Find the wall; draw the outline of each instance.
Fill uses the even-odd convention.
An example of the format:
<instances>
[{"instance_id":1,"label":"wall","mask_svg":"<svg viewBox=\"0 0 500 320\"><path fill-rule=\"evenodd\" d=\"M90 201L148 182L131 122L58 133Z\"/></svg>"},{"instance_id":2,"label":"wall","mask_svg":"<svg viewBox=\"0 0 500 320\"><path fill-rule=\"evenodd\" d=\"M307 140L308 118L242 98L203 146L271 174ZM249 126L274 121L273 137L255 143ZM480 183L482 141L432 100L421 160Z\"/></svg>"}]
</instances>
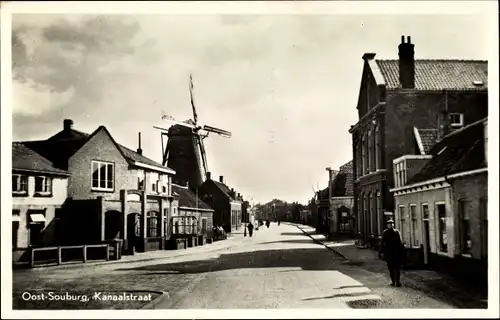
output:
<instances>
[{"instance_id":1,"label":"wall","mask_svg":"<svg viewBox=\"0 0 500 320\"><path fill-rule=\"evenodd\" d=\"M242 203L238 201L232 201L230 204L230 212L232 213L234 209L235 213L235 220L231 227L231 229L239 229L241 225L242 219ZM231 222L231 220L228 221Z\"/></svg>"},{"instance_id":2,"label":"wall","mask_svg":"<svg viewBox=\"0 0 500 320\"><path fill-rule=\"evenodd\" d=\"M422 204L427 203L429 211L429 233L430 251L444 256L453 257L456 250L455 231L455 225L450 187L422 191L401 195L395 195L395 220L396 228L401 229L401 217L398 209L400 205L405 205L405 225L402 235L407 247L412 247L410 240L411 221L410 212L410 204L415 204L417 219L419 221L417 235L418 243L418 247L424 243L423 236ZM443 253L439 252L438 218L436 208L436 202L444 202L446 210L446 226L448 245L448 253Z\"/></svg>"},{"instance_id":3,"label":"wall","mask_svg":"<svg viewBox=\"0 0 500 320\"><path fill-rule=\"evenodd\" d=\"M330 228L330 232L333 233L338 232L337 228L338 228L339 219L338 212L337 210L341 207L344 206L349 209L349 215L353 215L355 214L354 209L354 197L332 197L330 203L330 220L329 220L331 223Z\"/></svg>"},{"instance_id":4,"label":"wall","mask_svg":"<svg viewBox=\"0 0 500 320\"><path fill-rule=\"evenodd\" d=\"M129 172L129 166L127 162L113 143L110 137L105 130L101 130L68 160L68 170L72 175L69 180L68 187L68 196L76 200L81 199L92 199L101 196L107 200L120 200L120 189L137 189L137 171L133 172ZM114 163L114 175L115 179L114 184L114 190L111 192L97 192L91 190L92 184L91 160L100 160Z\"/></svg>"},{"instance_id":5,"label":"wall","mask_svg":"<svg viewBox=\"0 0 500 320\"><path fill-rule=\"evenodd\" d=\"M459 213L458 206L458 200L465 199L465 209L470 220L471 232L472 251L471 253L473 258L480 259L483 248L481 245L481 232L488 232L482 229L482 220L480 214L480 199L488 197L488 178L487 173L483 173L474 175L457 178L453 180L452 184L454 207L455 212ZM458 226L459 220L458 214L456 216L456 223ZM460 243L458 236L457 238L458 243ZM484 248L486 253L488 248Z\"/></svg>"},{"instance_id":6,"label":"wall","mask_svg":"<svg viewBox=\"0 0 500 320\"><path fill-rule=\"evenodd\" d=\"M387 96L385 118L384 138L385 166L390 172L389 187L393 188L392 169L392 160L406 154L410 154L414 148L414 141L413 126L420 129L433 128L438 128L438 119L441 119L445 108L445 95L441 92L429 93L431 92L417 92L413 90L397 90L388 92ZM487 116L488 112L488 97L487 93L481 92L466 92L456 94L448 93L447 98L447 111L450 113L459 112L464 114L464 125L470 124Z\"/></svg>"},{"instance_id":7,"label":"wall","mask_svg":"<svg viewBox=\"0 0 500 320\"><path fill-rule=\"evenodd\" d=\"M24 255L29 243L29 223L28 210L45 210L45 226L43 232L42 240L44 246L53 245L56 241L55 219L54 219L56 210L62 207L67 197L67 187L68 179L65 177L53 177L52 184L52 197L34 197L35 183L35 175L28 175L28 194L25 196L12 196L12 210L19 210L17 237L17 242L13 251L13 261L17 261L25 258ZM38 176L44 176L41 174Z\"/></svg>"}]
</instances>

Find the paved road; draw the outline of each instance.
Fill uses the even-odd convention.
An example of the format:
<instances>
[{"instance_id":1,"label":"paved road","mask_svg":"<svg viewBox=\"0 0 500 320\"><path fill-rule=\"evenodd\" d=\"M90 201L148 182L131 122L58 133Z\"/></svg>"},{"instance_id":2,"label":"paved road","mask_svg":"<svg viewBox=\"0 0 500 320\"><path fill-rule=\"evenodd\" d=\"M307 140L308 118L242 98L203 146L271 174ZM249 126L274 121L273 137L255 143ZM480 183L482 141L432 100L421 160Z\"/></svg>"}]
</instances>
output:
<instances>
[{"instance_id":1,"label":"paved road","mask_svg":"<svg viewBox=\"0 0 500 320\"><path fill-rule=\"evenodd\" d=\"M84 303L76 301L41 302L25 301L20 298L23 291L42 292L52 291L77 293L91 295L95 291L112 292L129 291L144 292L166 292L155 307L156 309L221 308L319 308L406 307L448 308L453 307L445 302L422 295L405 292L405 288L395 288L388 286L388 275L371 272L346 262L344 258L315 243L294 226L285 224L272 224L270 228L260 228L252 238L235 235L234 239L184 251L185 255L176 257L170 253L164 258L156 252L154 260L79 267L31 270L14 273L14 308L42 308L46 309L69 308L110 308L117 309L142 307L145 303L137 301L122 303L106 301L92 301ZM404 298L412 303L405 303Z\"/></svg>"}]
</instances>

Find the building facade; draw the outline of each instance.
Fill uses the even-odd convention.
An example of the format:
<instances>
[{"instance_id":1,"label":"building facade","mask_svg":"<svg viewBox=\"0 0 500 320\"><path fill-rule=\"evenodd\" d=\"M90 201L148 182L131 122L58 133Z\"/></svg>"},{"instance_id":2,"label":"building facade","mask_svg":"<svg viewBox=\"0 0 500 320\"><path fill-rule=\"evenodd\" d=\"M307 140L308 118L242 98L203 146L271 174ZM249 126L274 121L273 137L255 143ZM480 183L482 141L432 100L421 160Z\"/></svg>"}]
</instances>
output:
<instances>
[{"instance_id":1,"label":"building facade","mask_svg":"<svg viewBox=\"0 0 500 320\"><path fill-rule=\"evenodd\" d=\"M24 145L51 160L57 168L67 170L70 174L68 181L68 198L62 210L61 224L65 231L60 243L70 245L100 243L119 240L123 243L124 253L139 252L165 248L165 242L169 237L168 231L173 199L171 189L171 178L174 171L143 156L139 145L137 152L118 144L104 126L100 126L91 135L72 129L73 123L70 119L64 121L63 130L46 140L40 141L25 141Z\"/></svg>"},{"instance_id":2,"label":"building facade","mask_svg":"<svg viewBox=\"0 0 500 320\"><path fill-rule=\"evenodd\" d=\"M332 178L331 188L329 228L329 232L332 234L341 233L350 233L354 232L355 223L354 206L353 186L352 161L349 162L341 166Z\"/></svg>"},{"instance_id":3,"label":"building facade","mask_svg":"<svg viewBox=\"0 0 500 320\"><path fill-rule=\"evenodd\" d=\"M177 202L178 210L172 214L172 236L178 238L185 238L192 244L204 244L207 239L212 239L213 216L214 210L207 204L203 201L191 190L186 186L180 186L173 183L173 195Z\"/></svg>"},{"instance_id":4,"label":"building facade","mask_svg":"<svg viewBox=\"0 0 500 320\"><path fill-rule=\"evenodd\" d=\"M230 189L224 182L223 176L219 176L219 181L211 180L211 172L207 172L207 179L200 187L198 191L200 198L214 210L213 217L213 222L214 226L222 226L226 232L230 232L238 230L241 228L242 218L242 199L241 195L236 193L234 189Z\"/></svg>"},{"instance_id":5,"label":"building facade","mask_svg":"<svg viewBox=\"0 0 500 320\"><path fill-rule=\"evenodd\" d=\"M20 143L12 143L12 260L16 263L28 262L30 258L30 248L49 246L56 244L58 240L58 220L60 216L60 211L67 197L67 189L69 173L65 170L58 169L47 159Z\"/></svg>"},{"instance_id":6,"label":"building facade","mask_svg":"<svg viewBox=\"0 0 500 320\"><path fill-rule=\"evenodd\" d=\"M375 60L375 53L367 53L363 55L364 65L357 107L359 120L349 131L352 135L353 151L354 205L357 218L356 233L367 242L378 242L383 226L394 210L394 201L389 189L394 187L392 160L406 154L419 154L418 150L430 136L432 146L432 133L440 133L433 139L438 139L445 134L447 129L457 129L486 117L488 112L487 69L487 61L450 60L421 60L415 59L414 47L409 36L406 40L402 37L398 60ZM415 137L415 127L421 135Z\"/></svg>"},{"instance_id":7,"label":"building facade","mask_svg":"<svg viewBox=\"0 0 500 320\"><path fill-rule=\"evenodd\" d=\"M487 125L486 120L481 120L447 135L434 146L428 155L417 159L413 156L404 156L394 160L394 167L399 166L398 171L406 171L410 172L416 161L420 162L417 166L420 170L407 174L395 175L396 187L390 190L394 193L396 209L396 225L400 230L412 262L430 266L445 267L458 274L465 272L472 273L471 277L481 274L487 275L487 220L488 179L485 132Z\"/></svg>"}]
</instances>

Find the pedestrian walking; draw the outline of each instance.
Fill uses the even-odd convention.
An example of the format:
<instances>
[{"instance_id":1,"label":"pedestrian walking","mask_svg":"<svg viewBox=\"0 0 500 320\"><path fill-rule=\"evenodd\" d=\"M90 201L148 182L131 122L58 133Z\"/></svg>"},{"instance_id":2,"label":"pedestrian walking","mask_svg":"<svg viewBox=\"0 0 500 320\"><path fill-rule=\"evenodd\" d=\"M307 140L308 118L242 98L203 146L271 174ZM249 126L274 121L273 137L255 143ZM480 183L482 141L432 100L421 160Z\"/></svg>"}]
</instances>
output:
<instances>
[{"instance_id":1,"label":"pedestrian walking","mask_svg":"<svg viewBox=\"0 0 500 320\"><path fill-rule=\"evenodd\" d=\"M387 229L385 229L382 235L379 250L379 258L383 259L386 261L389 271L391 279L391 286L401 287L400 276L400 272L401 266L404 260L405 250L400 233L397 229L394 228L394 221L391 219L387 221Z\"/></svg>"},{"instance_id":2,"label":"pedestrian walking","mask_svg":"<svg viewBox=\"0 0 500 320\"><path fill-rule=\"evenodd\" d=\"M250 222L247 227L248 228L249 236L252 237L253 233L253 231L254 227L252 223Z\"/></svg>"},{"instance_id":3,"label":"pedestrian walking","mask_svg":"<svg viewBox=\"0 0 500 320\"><path fill-rule=\"evenodd\" d=\"M268 229L270 225L270 221L268 219L266 222L266 226Z\"/></svg>"}]
</instances>

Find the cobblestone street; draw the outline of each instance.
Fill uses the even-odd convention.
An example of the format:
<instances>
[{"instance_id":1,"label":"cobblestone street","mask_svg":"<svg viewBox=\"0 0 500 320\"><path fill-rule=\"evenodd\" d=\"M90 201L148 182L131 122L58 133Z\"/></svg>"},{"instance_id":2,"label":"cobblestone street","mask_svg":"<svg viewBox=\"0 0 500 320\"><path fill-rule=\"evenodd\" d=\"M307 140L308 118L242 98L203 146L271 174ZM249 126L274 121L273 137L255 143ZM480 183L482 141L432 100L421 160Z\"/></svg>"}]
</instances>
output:
<instances>
[{"instance_id":1,"label":"cobblestone street","mask_svg":"<svg viewBox=\"0 0 500 320\"><path fill-rule=\"evenodd\" d=\"M50 291L64 293L92 295L96 292L132 292L136 294L151 294L153 298L157 298L154 309L227 308L430 308L482 307L472 296L467 305L462 298L457 299L440 291L433 292L428 288L421 290L414 285L400 288L389 287L388 274L383 270L353 263L314 240L294 225L282 223L280 227L273 223L270 228L260 228L252 238L237 233L227 240L204 246L180 251L151 252L128 257L119 262L90 265L79 265L18 271L14 271L14 309L59 309L64 308L87 309L138 309L147 305L148 301L102 301L91 299L87 302L73 301L23 301L22 292L39 293Z\"/></svg>"}]
</instances>

